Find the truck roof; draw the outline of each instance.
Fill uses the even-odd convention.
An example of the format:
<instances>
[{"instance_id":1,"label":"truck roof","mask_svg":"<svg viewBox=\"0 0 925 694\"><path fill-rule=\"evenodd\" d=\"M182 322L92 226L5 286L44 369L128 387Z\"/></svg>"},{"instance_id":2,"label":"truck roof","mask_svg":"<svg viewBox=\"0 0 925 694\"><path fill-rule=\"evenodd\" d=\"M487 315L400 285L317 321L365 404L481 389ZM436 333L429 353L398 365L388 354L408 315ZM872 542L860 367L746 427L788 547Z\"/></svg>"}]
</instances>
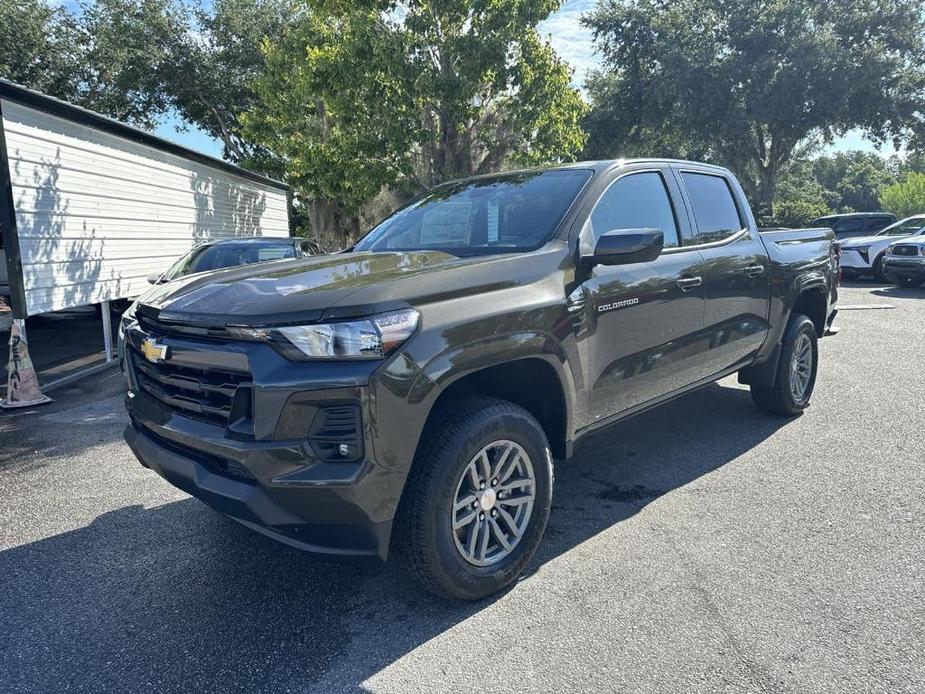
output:
<instances>
[{"instance_id":1,"label":"truck roof","mask_svg":"<svg viewBox=\"0 0 925 694\"><path fill-rule=\"evenodd\" d=\"M713 164L680 159L646 157L648 158L625 158L598 160L589 160L534 168L529 170L547 170L581 168L588 168L598 170L602 170L617 166L643 163L685 165L701 168L711 168L723 171L728 171L725 167Z\"/></svg>"},{"instance_id":2,"label":"truck roof","mask_svg":"<svg viewBox=\"0 0 925 694\"><path fill-rule=\"evenodd\" d=\"M618 159L596 160L587 160L549 165L506 170L452 179L438 185L444 185L472 179L482 179L521 173L582 169L592 170L597 173L616 167L635 164L669 164L696 167L700 169L714 170L718 173L730 173L729 169L718 165L688 160L665 158L622 158Z\"/></svg>"}]
</instances>

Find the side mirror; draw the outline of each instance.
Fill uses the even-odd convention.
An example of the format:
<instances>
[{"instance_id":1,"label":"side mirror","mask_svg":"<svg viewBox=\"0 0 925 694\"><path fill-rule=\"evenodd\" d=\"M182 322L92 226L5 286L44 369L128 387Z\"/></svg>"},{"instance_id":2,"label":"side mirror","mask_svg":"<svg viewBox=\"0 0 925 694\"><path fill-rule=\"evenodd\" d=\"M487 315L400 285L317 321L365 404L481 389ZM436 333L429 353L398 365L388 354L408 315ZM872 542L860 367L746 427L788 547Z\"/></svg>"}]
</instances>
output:
<instances>
[{"instance_id":1,"label":"side mirror","mask_svg":"<svg viewBox=\"0 0 925 694\"><path fill-rule=\"evenodd\" d=\"M593 255L584 257L585 261L592 265L621 265L648 262L656 259L662 251L664 243L663 231L657 229L645 228L635 228L633 229L619 229L606 232L600 236L596 243Z\"/></svg>"},{"instance_id":2,"label":"side mirror","mask_svg":"<svg viewBox=\"0 0 925 694\"><path fill-rule=\"evenodd\" d=\"M148 283L154 285L159 284L163 275L162 271L149 274L146 279Z\"/></svg>"}]
</instances>

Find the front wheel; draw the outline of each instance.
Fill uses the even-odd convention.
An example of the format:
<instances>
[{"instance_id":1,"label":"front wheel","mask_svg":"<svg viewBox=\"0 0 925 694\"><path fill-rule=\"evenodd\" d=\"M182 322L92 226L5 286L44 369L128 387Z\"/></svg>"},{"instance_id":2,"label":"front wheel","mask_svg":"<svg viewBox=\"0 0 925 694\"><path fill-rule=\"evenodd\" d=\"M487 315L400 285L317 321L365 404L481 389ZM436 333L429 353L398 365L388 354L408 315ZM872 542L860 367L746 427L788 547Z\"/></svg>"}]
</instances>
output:
<instances>
[{"instance_id":1,"label":"front wheel","mask_svg":"<svg viewBox=\"0 0 925 694\"><path fill-rule=\"evenodd\" d=\"M540 544L550 512L553 482L551 453L544 431L530 413L513 403L492 398L474 397L453 401L436 413L423 436L399 510L396 531L397 547L411 573L431 592L453 599L478 600L505 588L518 578Z\"/></svg>"},{"instance_id":2,"label":"front wheel","mask_svg":"<svg viewBox=\"0 0 925 694\"><path fill-rule=\"evenodd\" d=\"M883 282L887 281L883 267L883 254L880 254L875 260L872 267L872 275L875 280L879 282Z\"/></svg>"},{"instance_id":3,"label":"front wheel","mask_svg":"<svg viewBox=\"0 0 925 694\"><path fill-rule=\"evenodd\" d=\"M782 344L781 354L773 384L769 386L751 386L752 398L757 407L763 411L782 416L793 416L799 414L808 407L816 379L818 364L818 349L816 328L806 315L798 314L791 317Z\"/></svg>"}]
</instances>

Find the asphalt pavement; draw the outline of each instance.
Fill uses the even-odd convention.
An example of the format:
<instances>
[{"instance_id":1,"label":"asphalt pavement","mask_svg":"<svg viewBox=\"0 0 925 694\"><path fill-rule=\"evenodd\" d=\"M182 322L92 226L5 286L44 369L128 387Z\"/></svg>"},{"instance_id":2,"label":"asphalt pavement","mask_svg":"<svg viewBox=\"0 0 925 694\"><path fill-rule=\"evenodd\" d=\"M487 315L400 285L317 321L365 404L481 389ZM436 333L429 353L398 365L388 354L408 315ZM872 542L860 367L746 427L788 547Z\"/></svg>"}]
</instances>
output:
<instances>
[{"instance_id":1,"label":"asphalt pavement","mask_svg":"<svg viewBox=\"0 0 925 694\"><path fill-rule=\"evenodd\" d=\"M905 290L861 282L842 288L838 335L821 342L821 367L812 406L800 419L780 420L754 410L747 391L731 378L581 441L573 460L557 465L554 510L544 543L524 579L508 592L479 604L451 604L423 594L394 564L318 558L272 542L218 515L137 464L120 438L124 422L120 377L112 371L55 395L52 406L0 417L0 692L890 692L923 692L925 683L925 289Z\"/></svg>"}]
</instances>

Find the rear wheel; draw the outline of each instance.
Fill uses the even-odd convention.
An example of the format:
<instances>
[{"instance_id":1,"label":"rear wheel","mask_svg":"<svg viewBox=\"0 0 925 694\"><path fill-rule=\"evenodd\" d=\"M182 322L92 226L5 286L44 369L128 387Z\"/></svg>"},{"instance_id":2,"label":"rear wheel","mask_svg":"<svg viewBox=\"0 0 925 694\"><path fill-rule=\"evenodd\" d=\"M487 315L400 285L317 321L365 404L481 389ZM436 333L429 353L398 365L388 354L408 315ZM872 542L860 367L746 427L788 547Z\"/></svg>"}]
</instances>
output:
<instances>
[{"instance_id":1,"label":"rear wheel","mask_svg":"<svg viewBox=\"0 0 925 694\"><path fill-rule=\"evenodd\" d=\"M505 401L492 398L474 397L454 401L436 413L423 438L399 510L396 531L397 547L411 573L431 592L454 599L477 600L505 588L518 578L540 544L550 512L553 480L551 455L543 428L525 409Z\"/></svg>"},{"instance_id":2,"label":"rear wheel","mask_svg":"<svg viewBox=\"0 0 925 694\"><path fill-rule=\"evenodd\" d=\"M793 416L799 414L808 407L815 383L818 364L818 350L816 328L806 315L799 314L792 316L783 340L781 353L774 381L771 386L751 386L753 400L758 408L769 413L785 416Z\"/></svg>"}]
</instances>

